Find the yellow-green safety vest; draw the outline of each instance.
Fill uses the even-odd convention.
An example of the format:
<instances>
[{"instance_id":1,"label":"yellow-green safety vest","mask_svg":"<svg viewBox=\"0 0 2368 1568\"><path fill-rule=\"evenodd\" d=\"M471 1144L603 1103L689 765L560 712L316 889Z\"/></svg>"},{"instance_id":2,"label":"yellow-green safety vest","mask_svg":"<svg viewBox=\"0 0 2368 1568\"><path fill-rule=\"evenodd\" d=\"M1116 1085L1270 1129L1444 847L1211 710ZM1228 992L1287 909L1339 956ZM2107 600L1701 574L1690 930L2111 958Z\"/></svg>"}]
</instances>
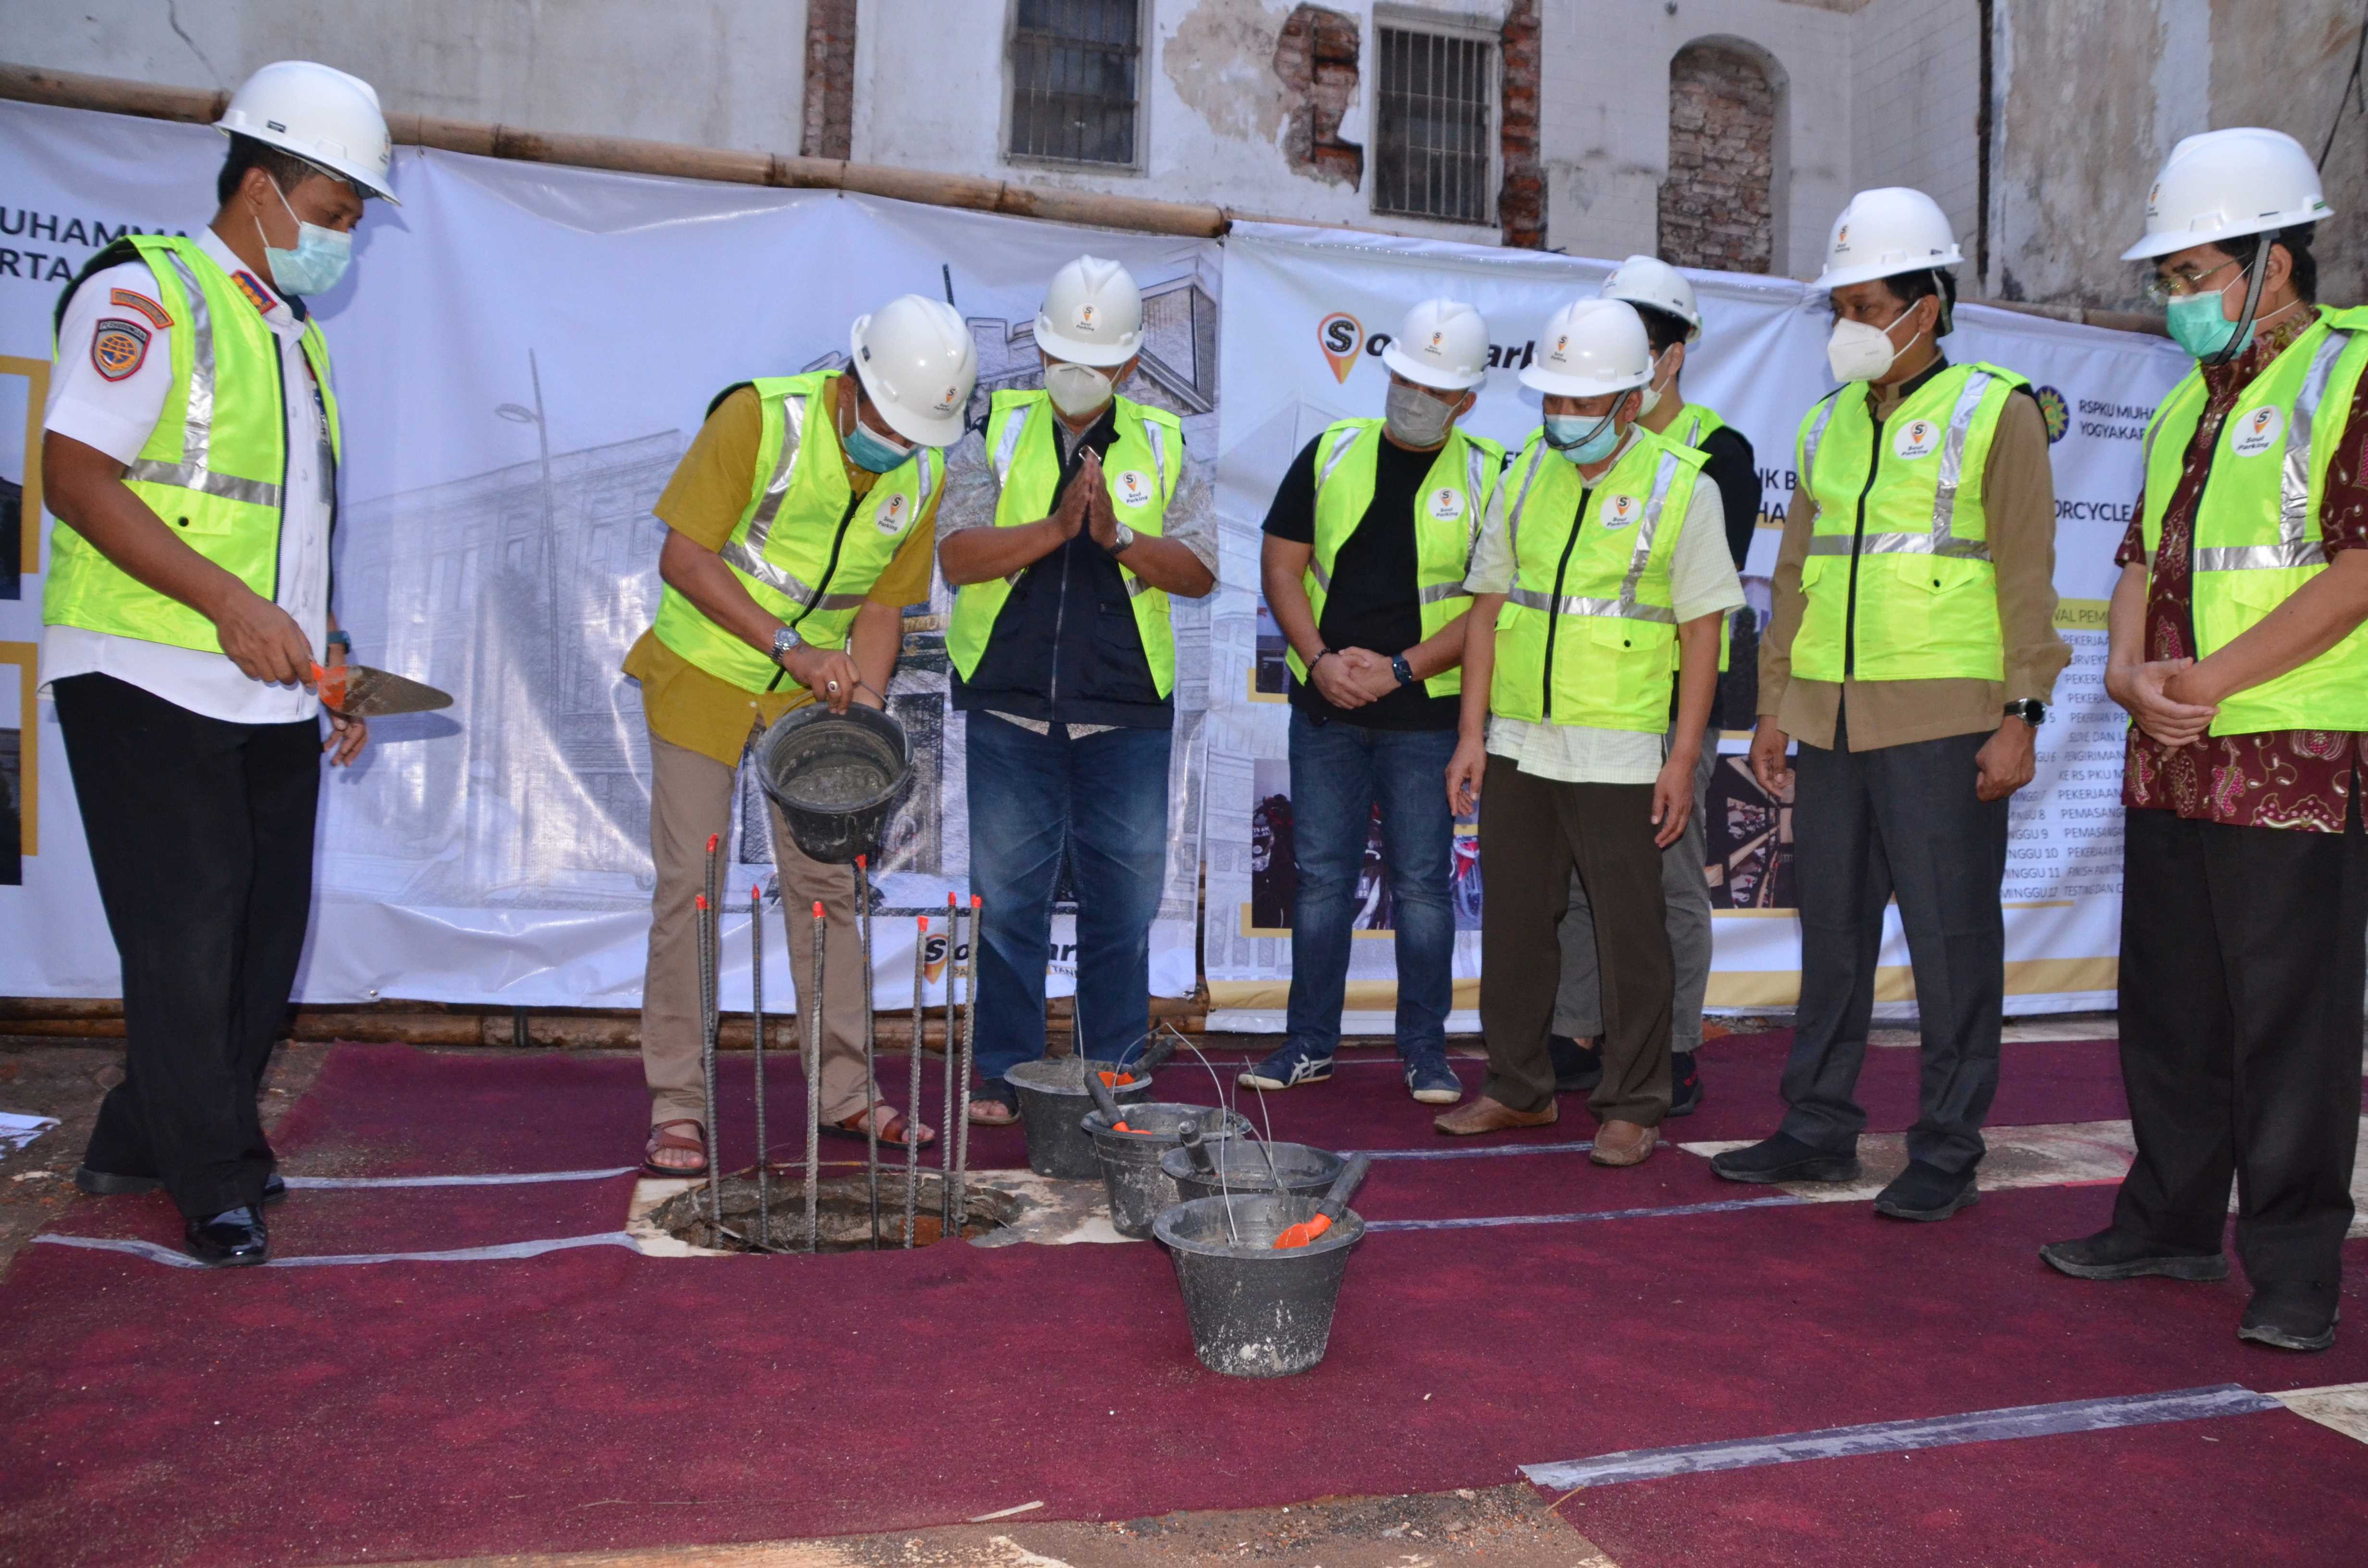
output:
<instances>
[{"instance_id":1,"label":"yellow-green safety vest","mask_svg":"<svg viewBox=\"0 0 2368 1568\"><path fill-rule=\"evenodd\" d=\"M1801 424L1795 466L1817 507L1801 580L1806 605L1791 649L1793 675L1816 681L1952 678L2004 679L2003 643L1982 491L1990 448L2006 402L2025 379L1995 365L1976 362L1942 368L1879 425L1870 413L1871 386L1847 384L1815 405Z\"/></svg>"},{"instance_id":2,"label":"yellow-green safety vest","mask_svg":"<svg viewBox=\"0 0 2368 1568\"><path fill-rule=\"evenodd\" d=\"M1704 440L1718 430L1727 427L1728 423L1715 411L1703 404L1686 403L1663 435L1680 445L1701 450ZM1731 668L1732 614L1721 617L1718 668L1723 675Z\"/></svg>"},{"instance_id":3,"label":"yellow-green safety vest","mask_svg":"<svg viewBox=\"0 0 2368 1568\"><path fill-rule=\"evenodd\" d=\"M1515 581L1498 614L1491 712L1516 720L1660 733L1668 727L1677 658L1677 625L1669 570L1704 455L1637 426L1635 439L1604 476L1591 484L1535 431L1506 475L1508 541L1516 559Z\"/></svg>"},{"instance_id":4,"label":"yellow-green safety vest","mask_svg":"<svg viewBox=\"0 0 2368 1568\"><path fill-rule=\"evenodd\" d=\"M848 482L833 412L831 383L846 373L834 370L753 381L761 410L761 437L747 504L719 554L757 604L794 629L804 642L840 649L868 594L920 518L943 477L943 454L918 445L912 459L878 476L868 493L859 497ZM771 657L714 622L670 585L663 593L654 630L661 642L710 674L750 692L775 689L787 676Z\"/></svg>"},{"instance_id":5,"label":"yellow-green safety vest","mask_svg":"<svg viewBox=\"0 0 2368 1568\"><path fill-rule=\"evenodd\" d=\"M2244 390L2221 427L2193 525L2192 608L2198 657L2207 657L2255 625L2328 564L2322 546L2321 513L2327 468L2344 433L2356 390L2368 366L2368 307L2338 312L2320 307L2317 321L2292 343ZM2209 730L2213 735L2294 729L2338 732L2368 731L2368 625L2362 625L2328 650L2284 675L2222 700ZM2180 482L2184 457L2208 397L2200 370L2192 370L2163 400L2146 431L2143 536L2149 569L2159 546L2162 517Z\"/></svg>"},{"instance_id":6,"label":"yellow-green safety vest","mask_svg":"<svg viewBox=\"0 0 2368 1568\"><path fill-rule=\"evenodd\" d=\"M1104 482L1117 520L1140 535L1159 536L1166 509L1180 483L1185 457L1180 422L1173 414L1121 397L1114 399L1115 437L1102 457ZM1042 520L1050 514L1060 482L1061 463L1051 426L1056 415L1042 390L996 392L991 399L986 435L988 458L1001 487L993 525L1016 528ZM976 671L1017 574L958 587L946 642L950 659L965 681ZM1119 564L1149 672L1161 699L1172 694L1176 665L1168 595L1133 574L1120 557Z\"/></svg>"},{"instance_id":7,"label":"yellow-green safety vest","mask_svg":"<svg viewBox=\"0 0 2368 1568\"><path fill-rule=\"evenodd\" d=\"M1463 589L1473 545L1505 462L1505 449L1494 441L1454 428L1434 460L1415 503L1417 582L1422 638L1427 641L1469 609L1471 600ZM1304 581L1315 619L1321 625L1335 561L1373 502L1383 419L1337 420L1319 436L1315 450L1314 551ZM1425 691L1433 698L1456 695L1462 690L1460 665L1424 679ZM1308 672L1295 649L1288 649L1285 657L1293 676L1304 683Z\"/></svg>"},{"instance_id":8,"label":"yellow-green safety vest","mask_svg":"<svg viewBox=\"0 0 2368 1568\"><path fill-rule=\"evenodd\" d=\"M170 319L170 384L156 425L126 472L124 482L183 541L267 600L276 598L287 464L282 361L278 339L258 308L197 242L176 236L134 235L126 237L154 277L158 302ZM43 621L205 652L221 652L215 627L205 616L126 574L70 526L54 528L43 604ZM325 343L315 320L306 320L300 342L320 392L334 460L342 460L341 430Z\"/></svg>"}]
</instances>

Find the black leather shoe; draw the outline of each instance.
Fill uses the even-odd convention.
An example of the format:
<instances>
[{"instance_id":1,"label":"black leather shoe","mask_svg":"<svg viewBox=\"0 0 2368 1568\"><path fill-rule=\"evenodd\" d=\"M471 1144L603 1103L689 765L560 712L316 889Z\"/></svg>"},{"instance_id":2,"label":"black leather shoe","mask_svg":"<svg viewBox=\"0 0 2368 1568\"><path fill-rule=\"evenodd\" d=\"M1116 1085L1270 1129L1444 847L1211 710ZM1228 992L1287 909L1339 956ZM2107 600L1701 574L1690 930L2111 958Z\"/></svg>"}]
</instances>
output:
<instances>
[{"instance_id":1,"label":"black leather shoe","mask_svg":"<svg viewBox=\"0 0 2368 1568\"><path fill-rule=\"evenodd\" d=\"M1600 1085L1602 1074L1602 1061L1600 1048L1567 1036L1550 1034L1548 1043L1550 1061L1555 1074L1555 1089L1562 1093L1588 1093Z\"/></svg>"},{"instance_id":2,"label":"black leather shoe","mask_svg":"<svg viewBox=\"0 0 2368 1568\"><path fill-rule=\"evenodd\" d=\"M160 1189L163 1185L161 1177L116 1173L99 1170L85 1165L79 1165L74 1174L74 1185L83 1192L99 1197L146 1193Z\"/></svg>"},{"instance_id":3,"label":"black leather shoe","mask_svg":"<svg viewBox=\"0 0 2368 1568\"><path fill-rule=\"evenodd\" d=\"M288 1187L282 1176L275 1170L267 1176L262 1191L260 1201L265 1205L272 1205L282 1201L288 1195Z\"/></svg>"},{"instance_id":4,"label":"black leather shoe","mask_svg":"<svg viewBox=\"0 0 2368 1568\"><path fill-rule=\"evenodd\" d=\"M2238 1338L2288 1350L2315 1353L2331 1347L2340 1313L2336 1287L2311 1282L2293 1285L2266 1285L2256 1289L2237 1329Z\"/></svg>"},{"instance_id":5,"label":"black leather shoe","mask_svg":"<svg viewBox=\"0 0 2368 1568\"><path fill-rule=\"evenodd\" d=\"M1673 1052L1671 1058L1672 1101L1665 1118L1673 1119L1687 1116L1698 1110L1703 1102L1703 1091L1696 1056L1693 1052Z\"/></svg>"},{"instance_id":6,"label":"black leather shoe","mask_svg":"<svg viewBox=\"0 0 2368 1568\"><path fill-rule=\"evenodd\" d=\"M1756 1144L1718 1153L1710 1161L1714 1174L1731 1181L1752 1183L1777 1183L1804 1181L1842 1183L1858 1179L1861 1167L1855 1154L1836 1154L1817 1149L1791 1135L1781 1132Z\"/></svg>"},{"instance_id":7,"label":"black leather shoe","mask_svg":"<svg viewBox=\"0 0 2368 1568\"><path fill-rule=\"evenodd\" d=\"M2044 1244L2038 1251L2044 1261L2066 1275L2085 1279L2115 1280L2145 1276L2158 1276L2185 1281L2208 1282L2223 1280L2229 1275L2229 1262L2222 1253L2200 1253L2165 1247L2111 1227L2088 1237Z\"/></svg>"},{"instance_id":8,"label":"black leather shoe","mask_svg":"<svg viewBox=\"0 0 2368 1568\"><path fill-rule=\"evenodd\" d=\"M1980 1200L1974 1168L1950 1173L1922 1160L1911 1160L1900 1175L1885 1187L1873 1201L1876 1212L1896 1219L1928 1222L1944 1220Z\"/></svg>"},{"instance_id":9,"label":"black leather shoe","mask_svg":"<svg viewBox=\"0 0 2368 1568\"><path fill-rule=\"evenodd\" d=\"M204 1220L192 1219L185 1221L186 1250L208 1267L238 1267L260 1265L268 1259L268 1232L258 1207L245 1207L226 1210Z\"/></svg>"}]
</instances>

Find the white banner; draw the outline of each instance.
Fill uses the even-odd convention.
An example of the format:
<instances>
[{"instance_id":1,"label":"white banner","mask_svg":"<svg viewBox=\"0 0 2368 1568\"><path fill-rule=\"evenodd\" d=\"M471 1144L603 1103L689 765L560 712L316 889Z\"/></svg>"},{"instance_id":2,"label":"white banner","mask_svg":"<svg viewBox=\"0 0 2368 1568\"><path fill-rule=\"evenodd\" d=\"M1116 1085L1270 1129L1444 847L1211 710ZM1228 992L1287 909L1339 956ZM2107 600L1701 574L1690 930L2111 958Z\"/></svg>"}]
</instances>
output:
<instances>
[{"instance_id":1,"label":"white banner","mask_svg":"<svg viewBox=\"0 0 2368 1568\"><path fill-rule=\"evenodd\" d=\"M1290 796L1281 641L1256 590L1261 522L1276 485L1298 449L1333 418L1380 414L1388 376L1378 355L1412 301L1442 292L1472 302L1488 322L1496 352L1469 426L1517 448L1540 415L1514 377L1551 311L1600 285L1611 264L1541 254L1269 225L1236 225L1227 241L1220 370L1229 394L1218 464L1223 583L1214 612L1207 793L1205 960L1217 1028L1281 1029L1289 981L1289 864L1275 836ZM2006 891L2009 1012L2032 1013L2112 1006L2118 941L2121 717L2102 695L2103 605L2117 570L2111 563L2141 483L2140 437L2154 403L2185 369L2185 358L2165 341L1967 306L1945 347L1954 358L1993 360L2029 377L2048 416L2058 510L2058 622L2076 652L2040 740L2037 779L2016 798ZM1753 442L1762 487L1760 523L1746 568L1746 591L1762 625L1783 512L1794 484L1793 439L1803 412L1832 387L1823 348L1830 321L1823 296L1797 282L1731 274L1693 274L1706 328L1684 371L1687 396L1716 408ZM1740 732L1730 733L1711 795L1709 852L1716 913L1710 1005L1725 1011L1788 1006L1796 999L1800 944L1791 884L1789 803L1769 800L1742 767ZM1377 849L1350 960L1348 1028L1386 1033L1395 995ZM1477 858L1467 833L1457 857L1456 1029L1474 1028L1479 969ZM1887 919L1877 995L1895 1015L1913 1001L1907 951L1895 910ZM1738 636L1738 666L1757 639Z\"/></svg>"},{"instance_id":2,"label":"white banner","mask_svg":"<svg viewBox=\"0 0 2368 1568\"><path fill-rule=\"evenodd\" d=\"M900 291L951 296L970 320L983 356L974 422L995 389L1042 383L1031 324L1051 272L1085 249L1123 261L1145 288L1149 345L1132 394L1178 412L1205 479L1215 450L1217 247L866 199L503 162L399 148L399 209L372 204L349 281L316 303L336 358L348 454L336 552L338 608L360 658L454 693L446 713L381 721L362 763L325 787L313 931L297 994L314 1004L392 997L514 1006L630 1006L639 1002L652 872L646 840L648 765L639 689L617 666L656 608L659 526L649 510L714 395L732 382L843 362L848 321ZM196 233L210 217L223 139L206 128L17 104L0 105L0 478L21 489L34 471L54 302L73 272L124 228ZM22 826L0 849L0 994L112 996L120 983L51 708L34 698L45 517L23 505L18 569L0 580L0 773ZM888 903L941 907L950 890L968 897L962 717L948 710L944 585L905 619L905 654L889 697L915 739L920 781L890 832L880 886ZM1207 611L1182 611L1167 894L1153 936L1153 990L1179 996L1193 989ZM745 769L732 830L734 902L770 876L758 799ZM874 970L882 1006L909 1004L914 924L880 921ZM746 914L725 920L724 1005L747 1006ZM1074 915L1060 915L1049 957L1056 995L1074 990ZM976 434L959 451L946 506L979 505ZM792 993L777 937L766 974L768 995L786 1006Z\"/></svg>"}]
</instances>

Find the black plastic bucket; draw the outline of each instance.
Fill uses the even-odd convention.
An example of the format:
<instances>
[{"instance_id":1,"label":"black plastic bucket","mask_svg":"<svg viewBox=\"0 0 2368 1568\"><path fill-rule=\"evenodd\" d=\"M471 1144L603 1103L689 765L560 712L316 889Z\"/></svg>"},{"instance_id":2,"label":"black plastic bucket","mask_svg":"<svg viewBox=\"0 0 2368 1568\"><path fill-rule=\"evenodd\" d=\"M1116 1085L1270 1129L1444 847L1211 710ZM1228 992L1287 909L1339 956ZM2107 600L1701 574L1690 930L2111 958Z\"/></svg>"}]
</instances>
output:
<instances>
[{"instance_id":1,"label":"black plastic bucket","mask_svg":"<svg viewBox=\"0 0 2368 1568\"><path fill-rule=\"evenodd\" d=\"M1208 1152L1218 1174L1203 1176L1192 1164L1190 1153L1178 1145L1160 1158L1163 1170L1177 1187L1178 1201L1215 1197L1227 1190L1235 1194L1274 1192L1277 1176L1287 1192L1319 1198L1339 1175L1346 1162L1343 1156L1312 1145L1290 1142L1254 1142L1245 1138L1212 1144Z\"/></svg>"},{"instance_id":2,"label":"black plastic bucket","mask_svg":"<svg viewBox=\"0 0 2368 1568\"><path fill-rule=\"evenodd\" d=\"M1271 1244L1285 1227L1315 1215L1315 1200L1298 1197L1237 1196L1184 1201L1164 1210L1155 1221L1154 1233L1167 1248L1178 1280L1197 1358L1208 1369L1226 1375L1258 1378L1286 1376L1308 1370L1325 1356L1349 1253L1365 1233L1364 1221L1351 1209L1306 1246L1277 1251Z\"/></svg>"},{"instance_id":3,"label":"black plastic bucket","mask_svg":"<svg viewBox=\"0 0 2368 1568\"><path fill-rule=\"evenodd\" d=\"M1128 1124L1129 1131L1114 1131L1110 1119L1099 1109L1086 1116L1083 1125L1093 1143L1108 1193L1113 1227L1122 1235L1137 1240L1148 1237L1159 1210L1182 1200L1177 1185L1162 1167L1162 1156L1170 1150L1181 1152L1180 1136L1186 1126L1194 1127L1217 1148L1227 1147L1251 1127L1240 1115L1221 1108L1168 1102L1146 1101L1121 1106L1120 1119Z\"/></svg>"},{"instance_id":4,"label":"black plastic bucket","mask_svg":"<svg viewBox=\"0 0 2368 1568\"><path fill-rule=\"evenodd\" d=\"M765 791L780 810L792 839L808 858L826 863L850 864L860 857L876 855L886 823L911 778L911 748L902 724L882 710L857 705L837 715L817 701L789 712L767 730L757 744L757 776Z\"/></svg>"},{"instance_id":5,"label":"black plastic bucket","mask_svg":"<svg viewBox=\"0 0 2368 1568\"><path fill-rule=\"evenodd\" d=\"M1092 1141L1081 1123L1094 1107L1081 1071L1133 1072L1108 1062L1071 1059L1023 1062L1003 1074L1016 1091L1030 1170L1039 1175L1077 1180L1099 1179L1102 1168ZM1151 1074L1134 1071L1134 1083L1113 1086L1113 1097L1123 1106L1149 1100L1152 1091Z\"/></svg>"}]
</instances>

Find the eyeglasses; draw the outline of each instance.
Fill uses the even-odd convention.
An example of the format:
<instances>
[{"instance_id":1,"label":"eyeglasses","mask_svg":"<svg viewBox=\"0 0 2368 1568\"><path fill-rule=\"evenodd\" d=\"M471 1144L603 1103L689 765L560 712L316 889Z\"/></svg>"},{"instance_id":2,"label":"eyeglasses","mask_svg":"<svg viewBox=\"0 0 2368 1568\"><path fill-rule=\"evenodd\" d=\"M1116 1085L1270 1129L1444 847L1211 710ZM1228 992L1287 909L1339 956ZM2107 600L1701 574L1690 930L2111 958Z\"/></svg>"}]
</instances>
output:
<instances>
[{"instance_id":1,"label":"eyeglasses","mask_svg":"<svg viewBox=\"0 0 2368 1568\"><path fill-rule=\"evenodd\" d=\"M2191 297L2203 291L2205 281L2230 267L2240 265L2236 259L2231 258L2200 274L2173 273L2167 276L2158 274L2147 282L2143 290L2145 298L2153 305L2160 308L2175 299Z\"/></svg>"}]
</instances>

